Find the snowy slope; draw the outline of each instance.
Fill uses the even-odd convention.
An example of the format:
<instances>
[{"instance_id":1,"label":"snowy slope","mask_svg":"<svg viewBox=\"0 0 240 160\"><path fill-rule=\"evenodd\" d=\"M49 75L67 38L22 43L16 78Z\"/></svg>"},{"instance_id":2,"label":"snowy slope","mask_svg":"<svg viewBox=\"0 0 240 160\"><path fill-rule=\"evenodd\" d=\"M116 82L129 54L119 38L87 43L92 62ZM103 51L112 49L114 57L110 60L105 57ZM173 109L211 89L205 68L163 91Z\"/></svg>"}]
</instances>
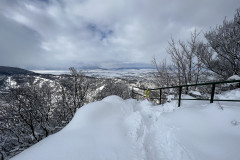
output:
<instances>
[{"instance_id":1,"label":"snowy slope","mask_svg":"<svg viewBox=\"0 0 240 160\"><path fill-rule=\"evenodd\" d=\"M176 102L171 102L161 106L153 106L149 101L123 100L116 96L110 96L101 101L88 104L79 109L70 123L61 131L41 141L13 158L11 160L97 160L162 160L216 160L240 160L240 103L212 104L205 103L198 101L183 101L182 107L177 108Z\"/></svg>"}]
</instances>

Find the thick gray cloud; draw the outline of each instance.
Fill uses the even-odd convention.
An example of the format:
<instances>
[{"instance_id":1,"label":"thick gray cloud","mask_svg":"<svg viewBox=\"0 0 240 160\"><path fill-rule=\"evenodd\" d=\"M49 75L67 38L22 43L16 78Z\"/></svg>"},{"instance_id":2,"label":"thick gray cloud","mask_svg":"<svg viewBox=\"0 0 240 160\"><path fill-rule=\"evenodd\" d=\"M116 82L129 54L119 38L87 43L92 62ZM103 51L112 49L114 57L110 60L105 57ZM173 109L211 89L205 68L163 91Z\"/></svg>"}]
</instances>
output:
<instances>
[{"instance_id":1,"label":"thick gray cloud","mask_svg":"<svg viewBox=\"0 0 240 160\"><path fill-rule=\"evenodd\" d=\"M239 4L239 0L204 0L200 1L188 0L113 0L45 0L1 0L0 5L0 65L7 65L25 67L56 68L74 66L84 66L117 67L140 64L151 64L151 60L155 56L159 59L169 58L166 53L167 43L171 36L177 39L186 39L195 28L199 31L206 31L210 26L214 27L215 25L220 24L225 17L231 19Z\"/></svg>"}]
</instances>

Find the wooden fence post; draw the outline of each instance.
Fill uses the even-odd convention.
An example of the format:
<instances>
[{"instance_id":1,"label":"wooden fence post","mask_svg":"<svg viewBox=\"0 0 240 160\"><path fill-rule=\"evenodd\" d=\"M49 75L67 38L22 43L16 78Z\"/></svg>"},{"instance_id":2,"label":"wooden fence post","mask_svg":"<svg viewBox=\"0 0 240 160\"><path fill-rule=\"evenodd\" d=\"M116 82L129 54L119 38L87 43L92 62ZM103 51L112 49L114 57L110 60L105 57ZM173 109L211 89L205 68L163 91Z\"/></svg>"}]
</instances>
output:
<instances>
[{"instance_id":1,"label":"wooden fence post","mask_svg":"<svg viewBox=\"0 0 240 160\"><path fill-rule=\"evenodd\" d=\"M161 106L161 101L162 89L160 89L160 94L159 103Z\"/></svg>"},{"instance_id":2,"label":"wooden fence post","mask_svg":"<svg viewBox=\"0 0 240 160\"><path fill-rule=\"evenodd\" d=\"M210 103L213 103L214 99L215 85L215 83L213 83L212 86L211 96Z\"/></svg>"},{"instance_id":3,"label":"wooden fence post","mask_svg":"<svg viewBox=\"0 0 240 160\"><path fill-rule=\"evenodd\" d=\"M181 96L182 90L182 86L179 86L179 96L178 103L178 107L180 107L181 103Z\"/></svg>"}]
</instances>

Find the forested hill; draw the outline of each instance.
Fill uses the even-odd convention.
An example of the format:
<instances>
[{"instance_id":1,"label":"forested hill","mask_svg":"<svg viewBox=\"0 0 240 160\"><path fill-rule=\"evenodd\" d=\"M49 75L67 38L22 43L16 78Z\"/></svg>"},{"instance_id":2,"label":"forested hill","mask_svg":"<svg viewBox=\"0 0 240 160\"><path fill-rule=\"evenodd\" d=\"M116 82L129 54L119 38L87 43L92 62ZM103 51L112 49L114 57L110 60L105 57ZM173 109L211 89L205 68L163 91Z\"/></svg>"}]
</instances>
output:
<instances>
[{"instance_id":1,"label":"forested hill","mask_svg":"<svg viewBox=\"0 0 240 160\"><path fill-rule=\"evenodd\" d=\"M34 75L38 75L38 73L37 73L23 69L19 68L13 67L0 66L0 75L15 75L19 74Z\"/></svg>"}]
</instances>

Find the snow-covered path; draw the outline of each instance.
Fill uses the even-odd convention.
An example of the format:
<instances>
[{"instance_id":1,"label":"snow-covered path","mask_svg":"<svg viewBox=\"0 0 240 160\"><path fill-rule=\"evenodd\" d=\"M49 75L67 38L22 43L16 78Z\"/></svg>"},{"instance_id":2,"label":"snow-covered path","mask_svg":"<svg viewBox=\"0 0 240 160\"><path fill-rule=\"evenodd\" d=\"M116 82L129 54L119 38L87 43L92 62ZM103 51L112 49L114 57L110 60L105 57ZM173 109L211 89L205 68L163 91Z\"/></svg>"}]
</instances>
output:
<instances>
[{"instance_id":1,"label":"snow-covered path","mask_svg":"<svg viewBox=\"0 0 240 160\"><path fill-rule=\"evenodd\" d=\"M132 99L124 100L116 96L110 96L98 102L91 103L78 110L73 119L63 130L41 141L15 157L11 160L97 160L162 160L215 160L213 159L222 160L228 159L235 160L240 160L240 106L224 105L220 108L218 104L202 104L202 102L187 101L182 103L183 107L177 108L175 102L168 103L162 106L154 106L147 101L137 101Z\"/></svg>"}]
</instances>

